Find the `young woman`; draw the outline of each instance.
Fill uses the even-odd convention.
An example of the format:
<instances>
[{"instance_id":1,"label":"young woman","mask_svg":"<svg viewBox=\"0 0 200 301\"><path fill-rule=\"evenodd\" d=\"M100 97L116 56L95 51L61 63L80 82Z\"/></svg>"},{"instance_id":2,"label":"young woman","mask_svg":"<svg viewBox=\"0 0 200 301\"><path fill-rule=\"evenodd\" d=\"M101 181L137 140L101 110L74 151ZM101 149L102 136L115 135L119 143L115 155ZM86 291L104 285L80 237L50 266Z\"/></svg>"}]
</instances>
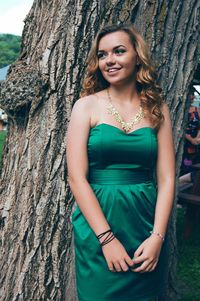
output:
<instances>
[{"instance_id":1,"label":"young woman","mask_svg":"<svg viewBox=\"0 0 200 301\"><path fill-rule=\"evenodd\" d=\"M172 131L169 112L167 106L161 98L161 90L156 83L156 76L148 54L146 45L142 38L131 25L112 25L104 28L98 33L89 55L87 72L83 85L82 97L74 105L68 130L67 141L67 158L69 177L69 184L77 203L77 207L72 216L74 234L75 252L76 282L79 301L154 301L162 291L164 284L165 256L164 239L173 201L175 169Z\"/></svg>"}]
</instances>

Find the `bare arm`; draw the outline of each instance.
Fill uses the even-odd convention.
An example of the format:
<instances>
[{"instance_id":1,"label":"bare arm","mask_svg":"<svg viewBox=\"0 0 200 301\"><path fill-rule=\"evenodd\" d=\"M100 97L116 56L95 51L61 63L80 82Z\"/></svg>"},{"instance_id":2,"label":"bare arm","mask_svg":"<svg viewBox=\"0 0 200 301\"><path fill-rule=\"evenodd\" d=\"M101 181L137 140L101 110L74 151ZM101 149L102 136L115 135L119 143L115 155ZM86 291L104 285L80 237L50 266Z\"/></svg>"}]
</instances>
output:
<instances>
[{"instance_id":1,"label":"bare arm","mask_svg":"<svg viewBox=\"0 0 200 301\"><path fill-rule=\"evenodd\" d=\"M165 235L167 226L173 203L174 198L175 184L175 159L173 139L172 130L169 112L167 106L164 106L163 111L164 116L165 120L160 129L158 135L158 148L157 171L157 175L158 191L156 208L155 215L154 227L156 231L157 231L164 236Z\"/></svg>"},{"instance_id":2,"label":"bare arm","mask_svg":"<svg viewBox=\"0 0 200 301\"><path fill-rule=\"evenodd\" d=\"M87 141L90 128L91 101L87 99L79 99L75 104L72 111L71 118L68 129L67 140L67 155L68 177L70 187L78 205L81 211L85 217L93 231L97 235L109 229L110 227L102 211L98 201L92 189L88 182L87 177L88 170L87 147Z\"/></svg>"},{"instance_id":3,"label":"bare arm","mask_svg":"<svg viewBox=\"0 0 200 301\"><path fill-rule=\"evenodd\" d=\"M165 104L163 107L163 112L165 119L160 128L158 134L158 145L157 170L157 179L158 189L156 207L155 211L154 226L154 230L162 236L165 236L167 226L173 203L174 198L175 182L175 160L174 149L171 124L170 117L168 109ZM141 263L141 266L133 270L136 272L145 272L154 270L157 264L160 252L162 245L162 238L157 235L153 234L143 242L139 247L134 254L135 259L135 263Z\"/></svg>"}]
</instances>

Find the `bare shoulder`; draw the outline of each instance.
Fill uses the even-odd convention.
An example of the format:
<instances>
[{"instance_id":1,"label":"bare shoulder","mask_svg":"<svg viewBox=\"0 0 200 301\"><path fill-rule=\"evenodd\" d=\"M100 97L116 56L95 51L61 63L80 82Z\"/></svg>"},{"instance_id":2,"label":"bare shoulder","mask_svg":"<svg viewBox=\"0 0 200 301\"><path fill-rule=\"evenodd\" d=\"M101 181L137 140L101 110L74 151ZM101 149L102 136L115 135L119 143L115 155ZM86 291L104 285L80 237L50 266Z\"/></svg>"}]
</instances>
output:
<instances>
[{"instance_id":1,"label":"bare shoulder","mask_svg":"<svg viewBox=\"0 0 200 301\"><path fill-rule=\"evenodd\" d=\"M72 128L73 129L73 133L77 128L84 130L84 129L88 131L91 126L91 121L93 117L93 112L96 111L96 104L98 99L96 95L94 94L91 95L79 98L75 103L72 109L69 126L69 132Z\"/></svg>"},{"instance_id":2,"label":"bare shoulder","mask_svg":"<svg viewBox=\"0 0 200 301\"><path fill-rule=\"evenodd\" d=\"M73 107L73 111L81 111L88 112L88 113L92 110L95 105L97 98L95 95L96 94L91 94L93 95L89 95L84 97L79 98L75 103Z\"/></svg>"},{"instance_id":3,"label":"bare shoulder","mask_svg":"<svg viewBox=\"0 0 200 301\"><path fill-rule=\"evenodd\" d=\"M71 119L73 119L75 115L82 120L84 115L85 119L89 120L90 126L91 127L95 126L98 122L105 106L106 99L104 90L92 94L78 99L74 105L72 112Z\"/></svg>"}]
</instances>

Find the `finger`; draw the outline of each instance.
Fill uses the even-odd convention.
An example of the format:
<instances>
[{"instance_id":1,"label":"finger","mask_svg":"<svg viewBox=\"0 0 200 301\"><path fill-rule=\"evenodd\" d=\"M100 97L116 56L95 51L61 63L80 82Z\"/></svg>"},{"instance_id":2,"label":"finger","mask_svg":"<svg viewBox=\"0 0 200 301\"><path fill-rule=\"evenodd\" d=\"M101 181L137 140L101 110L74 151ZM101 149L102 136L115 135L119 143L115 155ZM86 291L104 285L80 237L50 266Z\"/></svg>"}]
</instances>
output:
<instances>
[{"instance_id":1,"label":"finger","mask_svg":"<svg viewBox=\"0 0 200 301\"><path fill-rule=\"evenodd\" d=\"M108 268L111 272L115 272L114 267L112 262L109 262L108 264Z\"/></svg>"},{"instance_id":2,"label":"finger","mask_svg":"<svg viewBox=\"0 0 200 301\"><path fill-rule=\"evenodd\" d=\"M143 271L140 273L147 272L151 272L153 265L154 264L149 264L144 271Z\"/></svg>"},{"instance_id":3,"label":"finger","mask_svg":"<svg viewBox=\"0 0 200 301\"><path fill-rule=\"evenodd\" d=\"M149 258L149 266L144 270L147 272L152 272L155 268L158 262L158 260L157 259L151 260Z\"/></svg>"},{"instance_id":4,"label":"finger","mask_svg":"<svg viewBox=\"0 0 200 301\"><path fill-rule=\"evenodd\" d=\"M138 272L144 273L142 272L150 272L154 269L152 269L154 264L155 264L155 260L149 259L150 258L146 259L147 260L143 262L145 263L146 261L147 264L148 265L143 267L141 264L140 268L142 268L142 270Z\"/></svg>"},{"instance_id":5,"label":"finger","mask_svg":"<svg viewBox=\"0 0 200 301\"><path fill-rule=\"evenodd\" d=\"M119 261L122 271L124 271L125 272L129 270L129 268L125 261L124 260L120 260L120 263Z\"/></svg>"},{"instance_id":6,"label":"finger","mask_svg":"<svg viewBox=\"0 0 200 301\"><path fill-rule=\"evenodd\" d=\"M158 260L154 260L150 265L148 269L148 272L153 272L151 271L155 270L156 266L157 266Z\"/></svg>"},{"instance_id":7,"label":"finger","mask_svg":"<svg viewBox=\"0 0 200 301\"><path fill-rule=\"evenodd\" d=\"M134 257L137 257L141 255L143 251L143 245L140 245L136 251L135 250Z\"/></svg>"},{"instance_id":8,"label":"finger","mask_svg":"<svg viewBox=\"0 0 200 301\"><path fill-rule=\"evenodd\" d=\"M141 266L144 262L146 259L145 257L141 255L141 256L136 259L134 259L134 266L132 267L131 268L132 271L134 271L138 268L141 267Z\"/></svg>"},{"instance_id":9,"label":"finger","mask_svg":"<svg viewBox=\"0 0 200 301\"><path fill-rule=\"evenodd\" d=\"M154 271L157 265L157 260L152 266L150 270L148 271L150 272Z\"/></svg>"},{"instance_id":10,"label":"finger","mask_svg":"<svg viewBox=\"0 0 200 301\"><path fill-rule=\"evenodd\" d=\"M121 267L119 263L118 262L114 262L114 267L117 272L121 272Z\"/></svg>"},{"instance_id":11,"label":"finger","mask_svg":"<svg viewBox=\"0 0 200 301\"><path fill-rule=\"evenodd\" d=\"M134 260L133 260L127 255L126 257L125 255L125 260L126 262L129 266L133 266L134 264Z\"/></svg>"},{"instance_id":12,"label":"finger","mask_svg":"<svg viewBox=\"0 0 200 301\"><path fill-rule=\"evenodd\" d=\"M135 272L145 272L146 268L148 267L149 263L148 261L144 261L141 265L141 266L134 269L132 270Z\"/></svg>"},{"instance_id":13,"label":"finger","mask_svg":"<svg viewBox=\"0 0 200 301\"><path fill-rule=\"evenodd\" d=\"M144 256L143 254L138 257L133 259L134 265L137 264L138 264L147 260L146 256Z\"/></svg>"}]
</instances>

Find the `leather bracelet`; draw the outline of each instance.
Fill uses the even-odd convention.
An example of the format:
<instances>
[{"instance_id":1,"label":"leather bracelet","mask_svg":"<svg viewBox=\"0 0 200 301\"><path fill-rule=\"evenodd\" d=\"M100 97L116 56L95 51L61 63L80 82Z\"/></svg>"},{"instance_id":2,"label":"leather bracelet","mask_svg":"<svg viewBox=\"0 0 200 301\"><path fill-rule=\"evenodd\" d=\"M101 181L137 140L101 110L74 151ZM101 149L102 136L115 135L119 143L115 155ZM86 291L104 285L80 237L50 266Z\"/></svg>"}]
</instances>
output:
<instances>
[{"instance_id":1,"label":"leather bracelet","mask_svg":"<svg viewBox=\"0 0 200 301\"><path fill-rule=\"evenodd\" d=\"M98 239L102 238L104 235L112 231L111 230L111 229L106 230L108 231L103 232L95 237L99 238Z\"/></svg>"},{"instance_id":2,"label":"leather bracelet","mask_svg":"<svg viewBox=\"0 0 200 301\"><path fill-rule=\"evenodd\" d=\"M115 237L113 233L111 231L104 240L104 241L99 244L102 246L103 246L107 244L112 241Z\"/></svg>"},{"instance_id":3,"label":"leather bracelet","mask_svg":"<svg viewBox=\"0 0 200 301\"><path fill-rule=\"evenodd\" d=\"M152 230L151 232L150 230L150 233L158 236L162 239L163 242L165 239L165 237L161 234L160 233L155 231L156 230Z\"/></svg>"},{"instance_id":4,"label":"leather bracelet","mask_svg":"<svg viewBox=\"0 0 200 301\"><path fill-rule=\"evenodd\" d=\"M108 230L96 236L98 239L101 239L105 234L106 236L102 242L100 242L100 245L103 246L107 244L112 241L115 237L111 230L111 229Z\"/></svg>"}]
</instances>

